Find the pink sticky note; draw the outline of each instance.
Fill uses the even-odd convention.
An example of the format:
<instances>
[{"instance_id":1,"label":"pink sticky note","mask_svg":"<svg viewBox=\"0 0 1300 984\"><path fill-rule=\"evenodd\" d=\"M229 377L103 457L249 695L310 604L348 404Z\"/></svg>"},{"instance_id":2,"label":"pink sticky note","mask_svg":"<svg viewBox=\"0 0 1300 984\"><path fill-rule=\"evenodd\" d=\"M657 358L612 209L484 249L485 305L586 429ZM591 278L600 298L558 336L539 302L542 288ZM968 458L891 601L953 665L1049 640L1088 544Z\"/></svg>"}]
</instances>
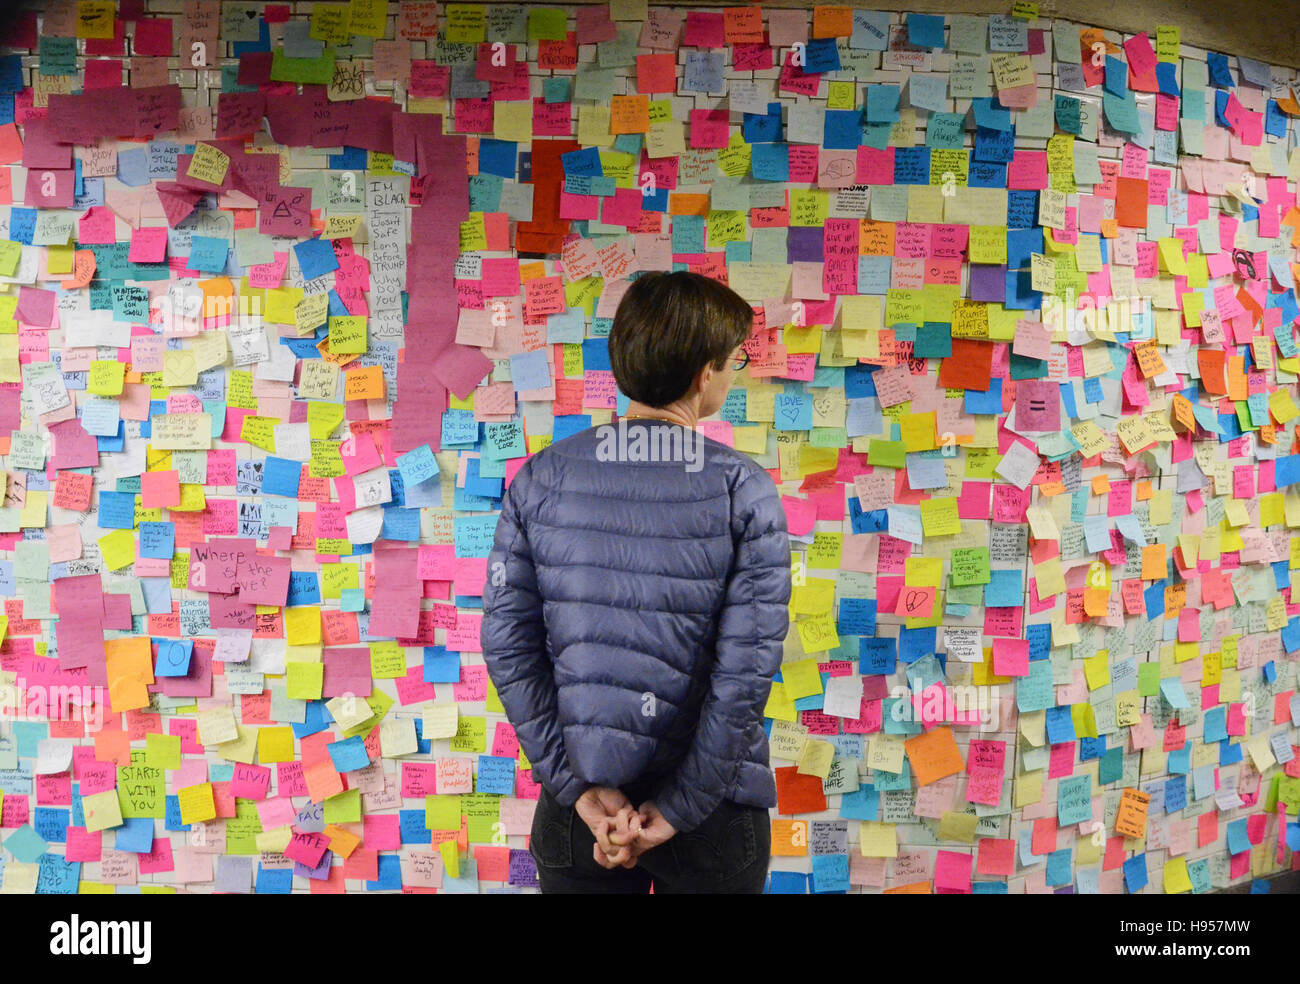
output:
<instances>
[{"instance_id":1,"label":"pink sticky note","mask_svg":"<svg viewBox=\"0 0 1300 984\"><path fill-rule=\"evenodd\" d=\"M107 206L92 206L78 221L77 242L82 245L110 245L116 242L115 225L115 213Z\"/></svg>"},{"instance_id":2,"label":"pink sticky note","mask_svg":"<svg viewBox=\"0 0 1300 984\"><path fill-rule=\"evenodd\" d=\"M144 227L133 232L128 256L129 262L144 263L162 262L165 258L167 243L167 229L163 227Z\"/></svg>"},{"instance_id":3,"label":"pink sticky note","mask_svg":"<svg viewBox=\"0 0 1300 984\"><path fill-rule=\"evenodd\" d=\"M141 475L141 484L142 504L144 508L170 508L180 504L179 472L175 470L146 472Z\"/></svg>"},{"instance_id":4,"label":"pink sticky note","mask_svg":"<svg viewBox=\"0 0 1300 984\"><path fill-rule=\"evenodd\" d=\"M913 618L929 618L933 613L935 598L935 588L931 586L904 586L899 593L895 614Z\"/></svg>"},{"instance_id":5,"label":"pink sticky note","mask_svg":"<svg viewBox=\"0 0 1300 984\"><path fill-rule=\"evenodd\" d=\"M1029 644L1027 640L997 638L993 639L993 673L1002 676L1024 676L1028 674L1028 662Z\"/></svg>"},{"instance_id":6,"label":"pink sticky note","mask_svg":"<svg viewBox=\"0 0 1300 984\"><path fill-rule=\"evenodd\" d=\"M789 533L796 536L801 536L812 532L816 519L816 504L810 500L803 499L793 496L782 496L782 503L786 511Z\"/></svg>"}]
</instances>

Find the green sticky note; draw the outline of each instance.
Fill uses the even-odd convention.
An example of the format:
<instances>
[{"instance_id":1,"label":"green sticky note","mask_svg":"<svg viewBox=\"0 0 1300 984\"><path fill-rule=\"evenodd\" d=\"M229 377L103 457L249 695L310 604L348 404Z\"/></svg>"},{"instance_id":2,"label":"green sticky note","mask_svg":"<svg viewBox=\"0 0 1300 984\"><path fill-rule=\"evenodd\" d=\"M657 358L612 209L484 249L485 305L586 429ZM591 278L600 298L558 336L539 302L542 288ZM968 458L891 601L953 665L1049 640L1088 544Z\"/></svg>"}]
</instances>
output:
<instances>
[{"instance_id":1,"label":"green sticky note","mask_svg":"<svg viewBox=\"0 0 1300 984\"><path fill-rule=\"evenodd\" d=\"M271 71L271 81L282 81L309 84L329 85L333 77L335 54L332 49L326 48L323 54L316 58L293 58L285 56L282 49L273 49L273 59Z\"/></svg>"},{"instance_id":2,"label":"green sticky note","mask_svg":"<svg viewBox=\"0 0 1300 984\"><path fill-rule=\"evenodd\" d=\"M890 468L901 469L905 467L906 445L901 441L887 441L873 438L870 443L868 454L868 463L874 466L879 465Z\"/></svg>"},{"instance_id":3,"label":"green sticky note","mask_svg":"<svg viewBox=\"0 0 1300 984\"><path fill-rule=\"evenodd\" d=\"M350 789L324 800L324 822L329 823L357 823L362 821L360 794L360 789Z\"/></svg>"},{"instance_id":4,"label":"green sticky note","mask_svg":"<svg viewBox=\"0 0 1300 984\"><path fill-rule=\"evenodd\" d=\"M303 700L318 700L322 697L323 674L323 664L310 662L291 662L286 665L286 697Z\"/></svg>"},{"instance_id":5,"label":"green sticky note","mask_svg":"<svg viewBox=\"0 0 1300 984\"><path fill-rule=\"evenodd\" d=\"M0 242L0 276L12 276L16 270L22 254L22 244L13 241L5 240Z\"/></svg>"},{"instance_id":6,"label":"green sticky note","mask_svg":"<svg viewBox=\"0 0 1300 984\"><path fill-rule=\"evenodd\" d=\"M1138 692L1140 696L1145 697L1155 696L1159 693L1160 681L1160 666L1158 662L1147 662L1138 665Z\"/></svg>"},{"instance_id":7,"label":"green sticky note","mask_svg":"<svg viewBox=\"0 0 1300 984\"><path fill-rule=\"evenodd\" d=\"M955 586L963 586L985 584L991 581L990 556L988 548L958 548L953 551L951 563L951 583Z\"/></svg>"},{"instance_id":8,"label":"green sticky note","mask_svg":"<svg viewBox=\"0 0 1300 984\"><path fill-rule=\"evenodd\" d=\"M426 828L430 830L447 831L459 831L461 826L461 797L457 795L427 795L426 800Z\"/></svg>"},{"instance_id":9,"label":"green sticky note","mask_svg":"<svg viewBox=\"0 0 1300 984\"><path fill-rule=\"evenodd\" d=\"M567 12L561 9L549 8L536 8L529 11L528 26L528 37L530 41L546 40L565 41L567 36Z\"/></svg>"},{"instance_id":10,"label":"green sticky note","mask_svg":"<svg viewBox=\"0 0 1300 984\"><path fill-rule=\"evenodd\" d=\"M181 738L177 736L164 735L151 733L146 736L146 763L152 768L168 770L174 770L181 768Z\"/></svg>"}]
</instances>

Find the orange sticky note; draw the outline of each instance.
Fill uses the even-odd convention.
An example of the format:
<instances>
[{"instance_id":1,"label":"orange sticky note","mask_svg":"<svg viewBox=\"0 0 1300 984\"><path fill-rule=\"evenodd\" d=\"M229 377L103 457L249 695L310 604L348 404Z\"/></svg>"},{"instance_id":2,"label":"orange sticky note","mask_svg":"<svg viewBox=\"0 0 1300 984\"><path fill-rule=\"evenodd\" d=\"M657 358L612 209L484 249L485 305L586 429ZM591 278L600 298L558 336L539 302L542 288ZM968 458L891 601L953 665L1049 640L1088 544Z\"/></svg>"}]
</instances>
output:
<instances>
[{"instance_id":1,"label":"orange sticky note","mask_svg":"<svg viewBox=\"0 0 1300 984\"><path fill-rule=\"evenodd\" d=\"M1167 575L1165 544L1154 544L1142 548L1142 572L1141 576L1143 580L1158 580L1163 578Z\"/></svg>"},{"instance_id":2,"label":"orange sticky note","mask_svg":"<svg viewBox=\"0 0 1300 984\"><path fill-rule=\"evenodd\" d=\"M814 7L813 16L812 38L817 39L849 36L853 33L852 14L852 8L843 6L823 6L819 5Z\"/></svg>"},{"instance_id":3,"label":"orange sticky note","mask_svg":"<svg viewBox=\"0 0 1300 984\"><path fill-rule=\"evenodd\" d=\"M348 370L344 373L345 381L345 400L372 399L382 399L384 395L384 383L381 366L376 365L356 369Z\"/></svg>"},{"instance_id":4,"label":"orange sticky note","mask_svg":"<svg viewBox=\"0 0 1300 984\"><path fill-rule=\"evenodd\" d=\"M771 853L775 856L806 856L808 852L807 841L808 830L806 821L796 820L774 819L771 824Z\"/></svg>"},{"instance_id":5,"label":"orange sticky note","mask_svg":"<svg viewBox=\"0 0 1300 984\"><path fill-rule=\"evenodd\" d=\"M961 772L964 768L964 763L950 728L938 726L925 733L908 738L905 742L907 757L921 787L944 778Z\"/></svg>"},{"instance_id":6,"label":"orange sticky note","mask_svg":"<svg viewBox=\"0 0 1300 984\"><path fill-rule=\"evenodd\" d=\"M704 194L670 193L669 198L669 215L691 215L706 216L709 209L709 196Z\"/></svg>"},{"instance_id":7,"label":"orange sticky note","mask_svg":"<svg viewBox=\"0 0 1300 984\"><path fill-rule=\"evenodd\" d=\"M649 130L648 94L615 96L612 97L610 109L610 133L614 135L644 133Z\"/></svg>"},{"instance_id":8,"label":"orange sticky note","mask_svg":"<svg viewBox=\"0 0 1300 984\"><path fill-rule=\"evenodd\" d=\"M1119 226L1144 229L1147 227L1148 183L1147 179L1117 177L1115 217Z\"/></svg>"},{"instance_id":9,"label":"orange sticky note","mask_svg":"<svg viewBox=\"0 0 1300 984\"><path fill-rule=\"evenodd\" d=\"M1150 794L1126 787L1122 792L1114 827L1116 832L1128 837L1141 838L1145 836L1150 798Z\"/></svg>"},{"instance_id":10,"label":"orange sticky note","mask_svg":"<svg viewBox=\"0 0 1300 984\"><path fill-rule=\"evenodd\" d=\"M1110 485L1108 476L1104 475L1097 475L1092 478L1091 488L1093 493L1098 495L1105 494L1110 491Z\"/></svg>"}]
</instances>

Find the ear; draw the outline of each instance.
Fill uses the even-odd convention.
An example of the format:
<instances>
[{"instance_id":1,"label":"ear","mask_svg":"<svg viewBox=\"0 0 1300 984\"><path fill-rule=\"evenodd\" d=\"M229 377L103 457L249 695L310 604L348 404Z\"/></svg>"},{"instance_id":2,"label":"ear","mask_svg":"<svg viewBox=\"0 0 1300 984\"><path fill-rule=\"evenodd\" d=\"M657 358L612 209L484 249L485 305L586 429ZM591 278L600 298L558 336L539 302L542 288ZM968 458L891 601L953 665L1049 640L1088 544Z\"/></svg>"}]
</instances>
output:
<instances>
[{"instance_id":1,"label":"ear","mask_svg":"<svg viewBox=\"0 0 1300 984\"><path fill-rule=\"evenodd\" d=\"M695 379L692 391L692 394L697 394L703 396L708 390L716 371L711 364L706 364L700 371Z\"/></svg>"}]
</instances>

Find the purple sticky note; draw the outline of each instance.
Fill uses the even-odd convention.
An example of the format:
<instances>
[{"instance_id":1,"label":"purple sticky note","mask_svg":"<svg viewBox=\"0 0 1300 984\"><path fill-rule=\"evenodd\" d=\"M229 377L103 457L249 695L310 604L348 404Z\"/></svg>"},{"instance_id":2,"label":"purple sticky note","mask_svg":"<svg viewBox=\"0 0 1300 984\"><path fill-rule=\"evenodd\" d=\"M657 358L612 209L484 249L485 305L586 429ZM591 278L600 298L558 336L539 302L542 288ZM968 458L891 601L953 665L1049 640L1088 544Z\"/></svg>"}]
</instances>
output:
<instances>
[{"instance_id":1,"label":"purple sticky note","mask_svg":"<svg viewBox=\"0 0 1300 984\"><path fill-rule=\"evenodd\" d=\"M787 232L787 262L822 262L824 258L824 230L820 227L790 227Z\"/></svg>"},{"instance_id":2,"label":"purple sticky note","mask_svg":"<svg viewBox=\"0 0 1300 984\"><path fill-rule=\"evenodd\" d=\"M970 264L970 284L971 300L982 302L1004 302L1006 298L1006 267L1001 265Z\"/></svg>"},{"instance_id":3,"label":"purple sticky note","mask_svg":"<svg viewBox=\"0 0 1300 984\"><path fill-rule=\"evenodd\" d=\"M214 890L219 893L251 894L253 879L253 858L248 856L218 855Z\"/></svg>"}]
</instances>

